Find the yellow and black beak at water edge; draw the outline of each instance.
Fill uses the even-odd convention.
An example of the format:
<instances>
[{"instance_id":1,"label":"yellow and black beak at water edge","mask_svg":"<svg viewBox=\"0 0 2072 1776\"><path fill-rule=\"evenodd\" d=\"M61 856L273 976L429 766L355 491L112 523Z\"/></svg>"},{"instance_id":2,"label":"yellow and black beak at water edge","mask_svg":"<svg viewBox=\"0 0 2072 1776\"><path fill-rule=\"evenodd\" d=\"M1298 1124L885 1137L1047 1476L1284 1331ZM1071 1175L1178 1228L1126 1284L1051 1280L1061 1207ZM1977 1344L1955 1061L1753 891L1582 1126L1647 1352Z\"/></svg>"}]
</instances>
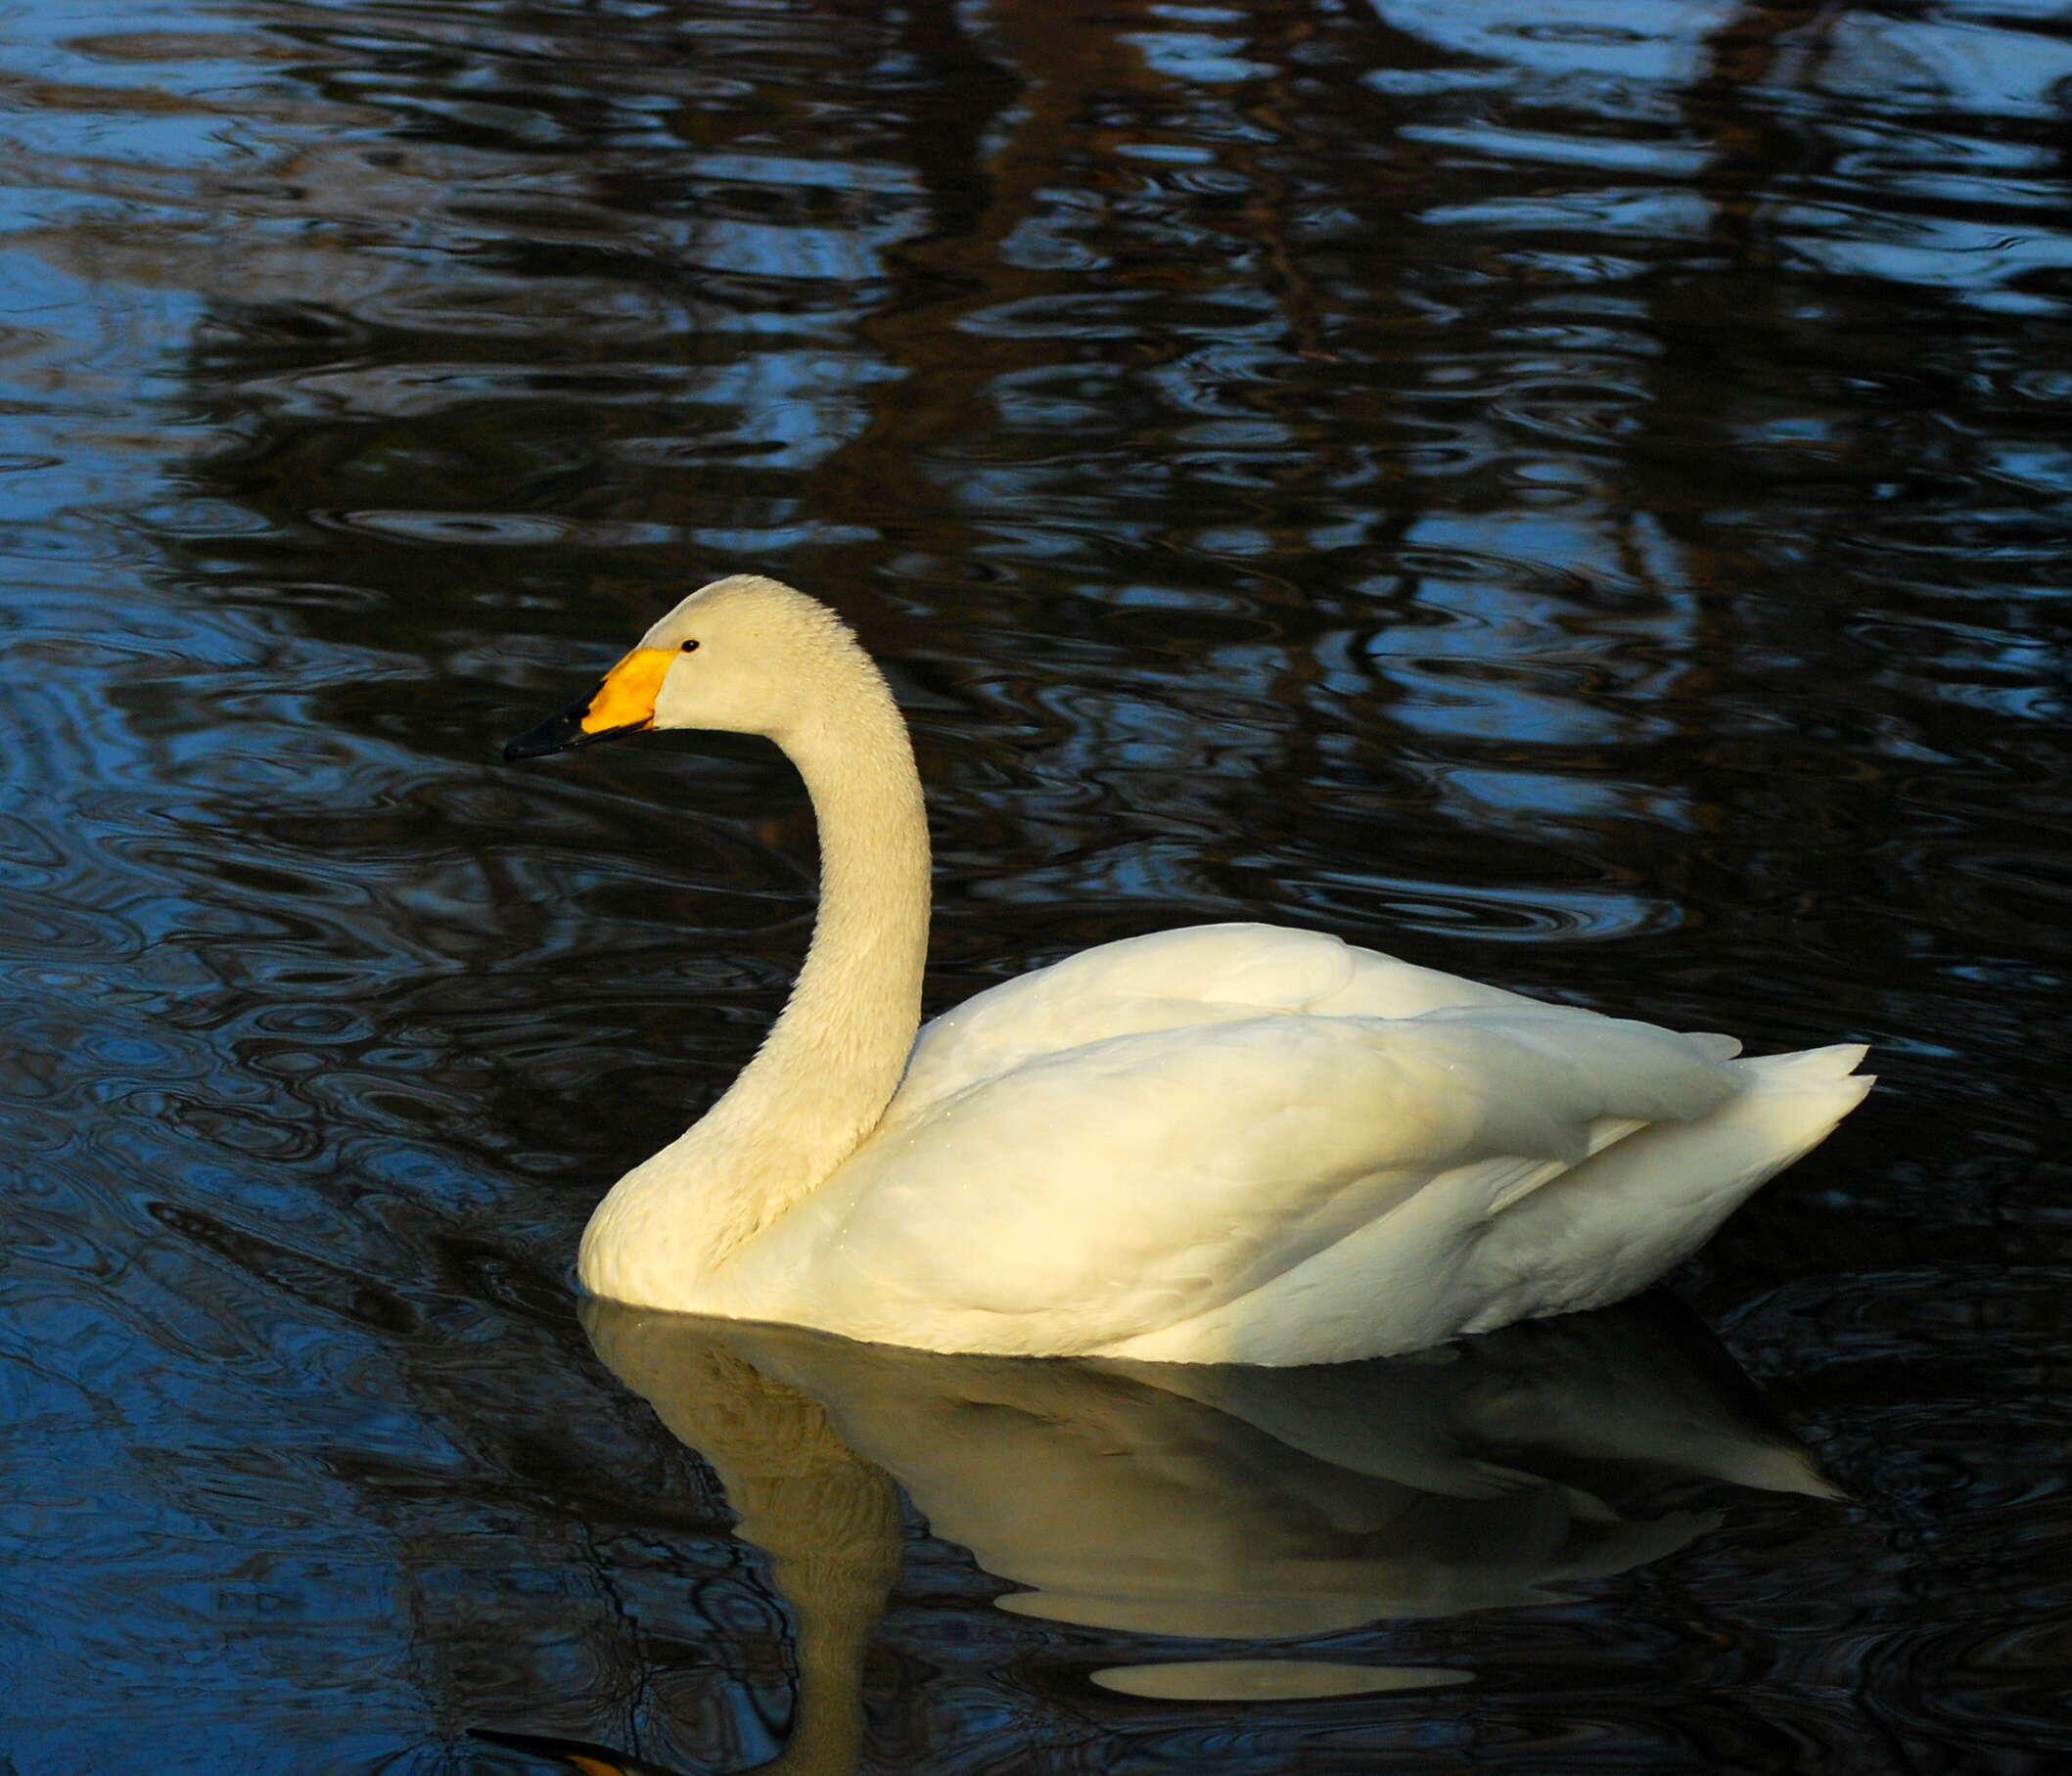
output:
<instances>
[{"instance_id":1,"label":"yellow and black beak at water edge","mask_svg":"<svg viewBox=\"0 0 2072 1776\"><path fill-rule=\"evenodd\" d=\"M587 698L508 742L502 751L506 762L538 757L651 728L662 680L676 657L675 650L641 648L633 650L613 666Z\"/></svg>"}]
</instances>

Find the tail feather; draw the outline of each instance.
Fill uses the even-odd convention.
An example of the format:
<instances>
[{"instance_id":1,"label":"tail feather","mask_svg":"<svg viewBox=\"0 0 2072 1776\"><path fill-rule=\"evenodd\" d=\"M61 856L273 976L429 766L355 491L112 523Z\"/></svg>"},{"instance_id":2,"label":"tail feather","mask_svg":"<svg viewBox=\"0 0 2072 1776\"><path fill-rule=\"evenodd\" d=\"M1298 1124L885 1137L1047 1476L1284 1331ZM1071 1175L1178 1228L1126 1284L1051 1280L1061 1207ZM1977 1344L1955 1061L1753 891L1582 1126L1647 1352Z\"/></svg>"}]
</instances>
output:
<instances>
[{"instance_id":1,"label":"tail feather","mask_svg":"<svg viewBox=\"0 0 2072 1776\"><path fill-rule=\"evenodd\" d=\"M1689 1123L1653 1123L1637 1130L1531 1193L1490 1223L1478 1253L1492 1277L1516 1277L1520 1292L1542 1295L1526 1313L1558 1312L1606 1304L1637 1290L1693 1252L1756 1188L1818 1145L1865 1098L1875 1078L1850 1070L1867 1052L1862 1044L1731 1061L1725 1065L1744 1079L1744 1090L1718 1110ZM1498 1290L1483 1325L1503 1324L1505 1291Z\"/></svg>"},{"instance_id":2,"label":"tail feather","mask_svg":"<svg viewBox=\"0 0 2072 1776\"><path fill-rule=\"evenodd\" d=\"M1839 1080L1853 1075L1859 1078L1874 1079L1874 1075L1855 1075L1855 1070L1868 1054L1868 1044L1838 1044L1820 1048L1742 1060L1738 1069L1766 1077L1804 1083Z\"/></svg>"}]
</instances>

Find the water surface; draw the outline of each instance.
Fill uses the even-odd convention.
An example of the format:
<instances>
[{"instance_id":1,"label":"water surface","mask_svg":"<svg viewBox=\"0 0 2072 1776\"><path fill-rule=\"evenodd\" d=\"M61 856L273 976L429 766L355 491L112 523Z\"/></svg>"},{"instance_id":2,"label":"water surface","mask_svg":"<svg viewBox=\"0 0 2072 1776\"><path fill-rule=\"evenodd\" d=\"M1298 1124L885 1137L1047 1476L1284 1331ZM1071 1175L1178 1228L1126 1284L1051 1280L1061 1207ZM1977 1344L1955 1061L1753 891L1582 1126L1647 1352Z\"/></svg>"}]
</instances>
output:
<instances>
[{"instance_id":1,"label":"water surface","mask_svg":"<svg viewBox=\"0 0 2072 1776\"><path fill-rule=\"evenodd\" d=\"M812 1625L714 1449L688 1447L593 1352L568 1283L576 1233L603 1184L696 1115L755 1047L806 941L814 849L800 787L764 749L679 736L513 771L494 744L576 693L682 589L738 566L777 572L836 601L888 664L914 718L939 843L936 1005L1093 940L1224 917L1304 924L1501 984L1777 1046L1869 1039L1886 1084L1829 1146L1759 1196L1672 1285L1728 1353L1690 1356L1736 1425L1802 1441L1839 1500L1659 1463L1622 1480L1483 1436L1476 1457L1529 1473L1547 1534L1659 1535L1643 1560L1551 1569L1452 1612L1371 1587L1344 1621L1057 1617L983 1508L935 1522L904 1442L848 1445L838 1388L733 1353L705 1399L776 1400L904 1531L843 1612L866 1769L2054 1772L2070 1751L2065 1383L2072 1369L2063 1046L2072 884L2067 591L2072 588L2072 28L2054 5L1588 0L1250 0L1246 5L945 0L67 0L0 15L0 674L9 711L0 831L10 1572L2 1755L23 1769L527 1772L552 1761L482 1731L609 1747L677 1772L745 1769L787 1743ZM1100 1674L1266 1662L1376 1673L1368 1693L1213 1699ZM1229 1412L1108 1388L1102 1409L1225 1449Z\"/></svg>"}]
</instances>

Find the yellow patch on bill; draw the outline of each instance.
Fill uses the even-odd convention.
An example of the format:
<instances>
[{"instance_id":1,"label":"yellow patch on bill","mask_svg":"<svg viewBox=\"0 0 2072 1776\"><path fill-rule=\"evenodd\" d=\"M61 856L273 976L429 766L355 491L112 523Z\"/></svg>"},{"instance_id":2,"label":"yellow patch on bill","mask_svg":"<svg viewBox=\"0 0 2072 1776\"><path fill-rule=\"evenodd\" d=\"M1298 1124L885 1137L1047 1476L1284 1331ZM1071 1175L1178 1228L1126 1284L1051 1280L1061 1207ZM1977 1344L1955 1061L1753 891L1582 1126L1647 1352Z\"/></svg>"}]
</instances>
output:
<instances>
[{"instance_id":1,"label":"yellow patch on bill","mask_svg":"<svg viewBox=\"0 0 2072 1776\"><path fill-rule=\"evenodd\" d=\"M663 679L677 656L676 650L640 648L628 653L608 672L580 721L582 732L592 735L652 722L656 701Z\"/></svg>"}]
</instances>

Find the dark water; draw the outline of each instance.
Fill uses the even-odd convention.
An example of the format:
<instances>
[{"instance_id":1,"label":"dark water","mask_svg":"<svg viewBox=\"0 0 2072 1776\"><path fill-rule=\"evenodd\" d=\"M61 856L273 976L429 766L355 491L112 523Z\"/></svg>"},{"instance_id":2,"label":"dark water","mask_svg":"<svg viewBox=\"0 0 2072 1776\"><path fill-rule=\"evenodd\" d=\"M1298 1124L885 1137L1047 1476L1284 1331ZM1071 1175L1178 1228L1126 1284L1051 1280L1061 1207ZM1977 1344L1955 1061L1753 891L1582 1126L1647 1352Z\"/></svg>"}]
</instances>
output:
<instances>
[{"instance_id":1,"label":"dark water","mask_svg":"<svg viewBox=\"0 0 2072 1776\"><path fill-rule=\"evenodd\" d=\"M68 0L0 14L0 476L6 1395L4 1771L527 1772L554 1761L483 1731L608 1747L665 1768L920 1771L2048 1772L2072 1755L2072 1508L2066 1490L2072 1189L2060 1148L2072 876L2072 17L2050 0L1735 5L1731 0L459 1ZM1329 929L1449 970L1774 1046L1869 1038L1887 1086L1673 1281L1726 1351L1665 1305L1323 1382L1200 1382L1203 1398L1079 1367L911 1362L784 1338L580 1323L567 1280L576 1233L601 1186L689 1119L754 1048L805 942L814 854L801 791L773 753L679 737L512 771L491 745L577 690L680 590L736 566L774 570L837 601L889 662L915 719L940 840L937 1004L1082 944L1175 923L1254 916Z\"/></svg>"}]
</instances>

